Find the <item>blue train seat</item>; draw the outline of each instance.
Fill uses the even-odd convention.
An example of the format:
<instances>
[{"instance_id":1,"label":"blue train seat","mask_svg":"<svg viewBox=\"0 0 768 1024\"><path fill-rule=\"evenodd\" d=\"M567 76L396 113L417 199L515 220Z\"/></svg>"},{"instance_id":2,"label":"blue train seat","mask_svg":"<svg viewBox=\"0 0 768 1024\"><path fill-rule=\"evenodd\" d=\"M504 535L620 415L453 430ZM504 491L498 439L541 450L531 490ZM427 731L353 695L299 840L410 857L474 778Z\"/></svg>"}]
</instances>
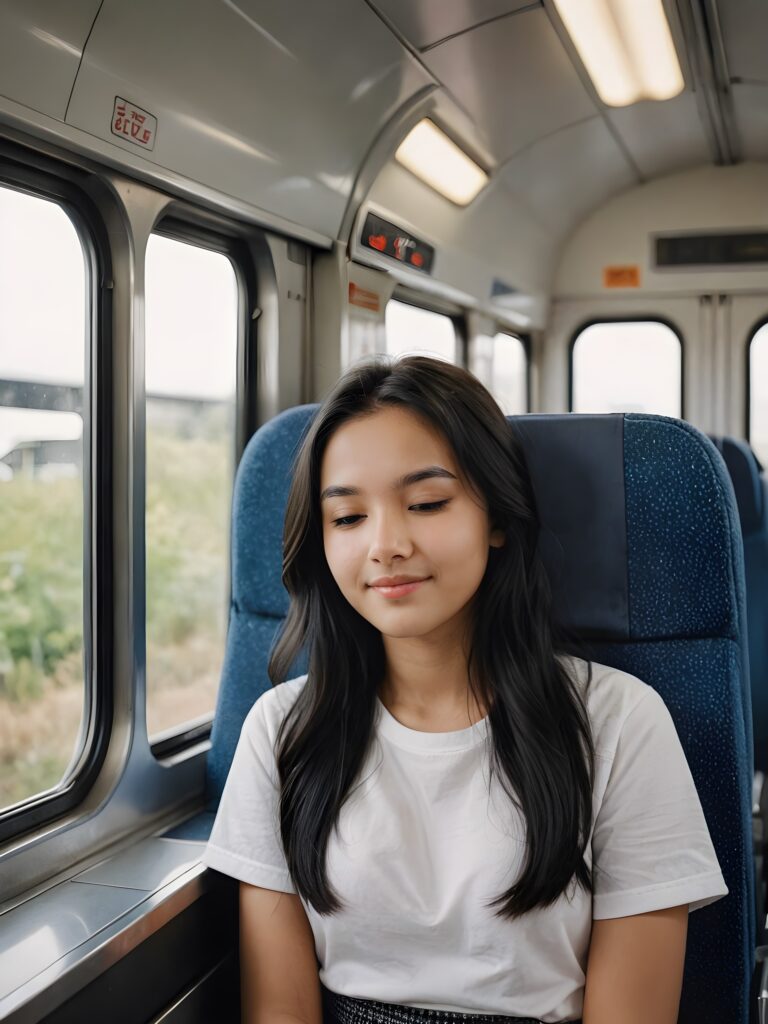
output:
<instances>
[{"instance_id":1,"label":"blue train seat","mask_svg":"<svg viewBox=\"0 0 768 1024\"><path fill-rule=\"evenodd\" d=\"M768 904L768 878L766 874L766 840L768 836L768 786L765 781L768 769L768 484L761 464L747 443L741 439L709 435L724 459L733 485L741 526L744 556L747 599L747 617L755 773L753 789L753 830L756 885L756 920L758 945L766 942L766 908ZM767 974L760 986L761 993L766 987ZM765 1000L761 998L763 1014L768 1008Z\"/></svg>"},{"instance_id":2,"label":"blue train seat","mask_svg":"<svg viewBox=\"0 0 768 1024\"><path fill-rule=\"evenodd\" d=\"M750 793L752 766L742 544L735 498L724 464L710 441L686 423L662 417L628 414L601 416L528 416L511 418L522 440L542 523L541 549L553 588L556 616L563 626L585 639L595 660L629 671L655 687L670 708L695 781L730 895L691 914L679 1023L689 1024L748 1024L755 935ZM269 683L266 671L269 650L289 605L281 580L281 536L292 458L317 405L289 409L263 426L249 443L240 464L235 487L232 544L232 609L225 662L212 734L208 770L208 812L216 810L245 715Z\"/></svg>"},{"instance_id":3,"label":"blue train seat","mask_svg":"<svg viewBox=\"0 0 768 1024\"><path fill-rule=\"evenodd\" d=\"M731 477L740 518L743 542L747 599L747 615L755 769L768 775L768 481L757 457L745 441L729 437L712 437L713 441L723 457Z\"/></svg>"}]
</instances>

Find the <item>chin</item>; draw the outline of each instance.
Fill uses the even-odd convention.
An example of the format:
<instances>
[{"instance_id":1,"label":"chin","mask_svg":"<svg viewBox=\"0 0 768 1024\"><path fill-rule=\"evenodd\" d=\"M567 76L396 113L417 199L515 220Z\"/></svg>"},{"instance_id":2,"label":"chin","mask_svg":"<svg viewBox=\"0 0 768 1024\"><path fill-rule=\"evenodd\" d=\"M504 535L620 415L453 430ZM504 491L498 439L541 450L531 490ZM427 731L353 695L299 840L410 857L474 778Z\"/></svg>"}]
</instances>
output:
<instances>
[{"instance_id":1,"label":"chin","mask_svg":"<svg viewBox=\"0 0 768 1024\"><path fill-rule=\"evenodd\" d=\"M395 623L378 623L374 622L373 625L381 632L383 636L396 639L418 638L428 636L444 624L441 622L435 622L416 624L412 622L399 625Z\"/></svg>"}]
</instances>

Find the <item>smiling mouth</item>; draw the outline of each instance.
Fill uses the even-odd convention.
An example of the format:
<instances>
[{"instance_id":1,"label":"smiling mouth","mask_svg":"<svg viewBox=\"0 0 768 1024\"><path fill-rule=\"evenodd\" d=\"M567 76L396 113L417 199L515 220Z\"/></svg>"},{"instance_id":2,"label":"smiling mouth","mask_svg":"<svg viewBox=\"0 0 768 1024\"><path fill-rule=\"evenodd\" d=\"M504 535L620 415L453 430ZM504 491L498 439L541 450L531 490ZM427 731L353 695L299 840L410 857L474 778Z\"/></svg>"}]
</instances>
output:
<instances>
[{"instance_id":1,"label":"smiling mouth","mask_svg":"<svg viewBox=\"0 0 768 1024\"><path fill-rule=\"evenodd\" d=\"M405 596L415 591L430 579L429 578L394 585L382 586L372 586L371 589L385 597L390 598L396 598Z\"/></svg>"}]
</instances>

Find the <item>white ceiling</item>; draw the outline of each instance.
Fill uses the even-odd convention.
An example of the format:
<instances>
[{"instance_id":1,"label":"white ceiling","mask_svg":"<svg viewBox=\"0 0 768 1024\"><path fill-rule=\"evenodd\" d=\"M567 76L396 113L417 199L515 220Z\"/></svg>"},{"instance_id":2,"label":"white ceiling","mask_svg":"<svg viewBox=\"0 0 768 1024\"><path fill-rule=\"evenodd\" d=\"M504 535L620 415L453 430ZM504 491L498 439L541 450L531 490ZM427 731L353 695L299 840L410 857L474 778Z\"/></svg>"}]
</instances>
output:
<instances>
[{"instance_id":1,"label":"white ceiling","mask_svg":"<svg viewBox=\"0 0 768 1024\"><path fill-rule=\"evenodd\" d=\"M642 176L647 180L691 166L706 163L711 159L704 130L698 114L696 99L693 93L687 90L677 97L663 102L643 101L624 108L615 108L605 111L606 118Z\"/></svg>"},{"instance_id":2,"label":"white ceiling","mask_svg":"<svg viewBox=\"0 0 768 1024\"><path fill-rule=\"evenodd\" d=\"M768 0L663 0L686 81L684 93L671 100L608 109L600 100L550 0L328 0L322 5L301 0L144 0L0 1L0 122L32 110L54 122L55 137L120 167L163 181L191 180L267 219L268 224L322 245L349 238L351 223L364 201L376 203L397 222L401 215L426 239L454 249L454 285L461 288L469 246L477 261L477 294L486 302L494 274L543 296L554 256L579 222L620 192L688 168L768 159ZM491 173L491 184L465 210L454 206L406 173L393 170L392 155L407 128L425 114L434 118ZM115 98L122 97L157 120L153 146L144 150L112 128Z\"/></svg>"},{"instance_id":3,"label":"white ceiling","mask_svg":"<svg viewBox=\"0 0 768 1024\"><path fill-rule=\"evenodd\" d=\"M470 116L480 137L485 141L503 183L525 201L538 219L557 228L562 237L592 208L626 187L689 167L723 161L717 150L702 82L714 58L700 48L707 45L695 36L690 8L707 6L696 0L667 3L671 27L687 81L682 95L664 102L643 101L626 108L607 108L598 98L550 0L418 0L366 0L415 53L446 93ZM717 101L735 144L733 159L768 159L768 3L764 0L718 0L715 33L719 22L731 93Z\"/></svg>"},{"instance_id":4,"label":"white ceiling","mask_svg":"<svg viewBox=\"0 0 768 1024\"><path fill-rule=\"evenodd\" d=\"M635 184L635 177L614 138L601 118L594 116L586 120L567 127L535 142L501 168L500 173L503 184L524 201L539 222L558 238L568 226L602 202L606 194L613 194ZM563 168L567 168L567 188L563 182Z\"/></svg>"},{"instance_id":5,"label":"white ceiling","mask_svg":"<svg viewBox=\"0 0 768 1024\"><path fill-rule=\"evenodd\" d=\"M453 38L427 51L422 58L427 67L483 128L497 159L501 163L537 139L595 114L595 107L543 9L537 8L492 22Z\"/></svg>"}]
</instances>

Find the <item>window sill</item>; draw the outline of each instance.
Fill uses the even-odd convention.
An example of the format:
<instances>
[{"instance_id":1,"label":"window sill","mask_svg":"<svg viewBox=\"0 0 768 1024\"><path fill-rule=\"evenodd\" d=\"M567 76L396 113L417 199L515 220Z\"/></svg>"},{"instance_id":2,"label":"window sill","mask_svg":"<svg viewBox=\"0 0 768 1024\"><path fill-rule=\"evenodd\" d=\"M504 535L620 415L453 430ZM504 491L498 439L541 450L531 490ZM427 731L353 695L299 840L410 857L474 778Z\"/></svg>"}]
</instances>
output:
<instances>
[{"instance_id":1,"label":"window sill","mask_svg":"<svg viewBox=\"0 0 768 1024\"><path fill-rule=\"evenodd\" d=\"M162 835L149 837L12 908L0 917L0 1019L10 1024L30 1024L40 1020L90 984L207 893L221 887L223 880L198 862L214 816L203 813Z\"/></svg>"}]
</instances>

